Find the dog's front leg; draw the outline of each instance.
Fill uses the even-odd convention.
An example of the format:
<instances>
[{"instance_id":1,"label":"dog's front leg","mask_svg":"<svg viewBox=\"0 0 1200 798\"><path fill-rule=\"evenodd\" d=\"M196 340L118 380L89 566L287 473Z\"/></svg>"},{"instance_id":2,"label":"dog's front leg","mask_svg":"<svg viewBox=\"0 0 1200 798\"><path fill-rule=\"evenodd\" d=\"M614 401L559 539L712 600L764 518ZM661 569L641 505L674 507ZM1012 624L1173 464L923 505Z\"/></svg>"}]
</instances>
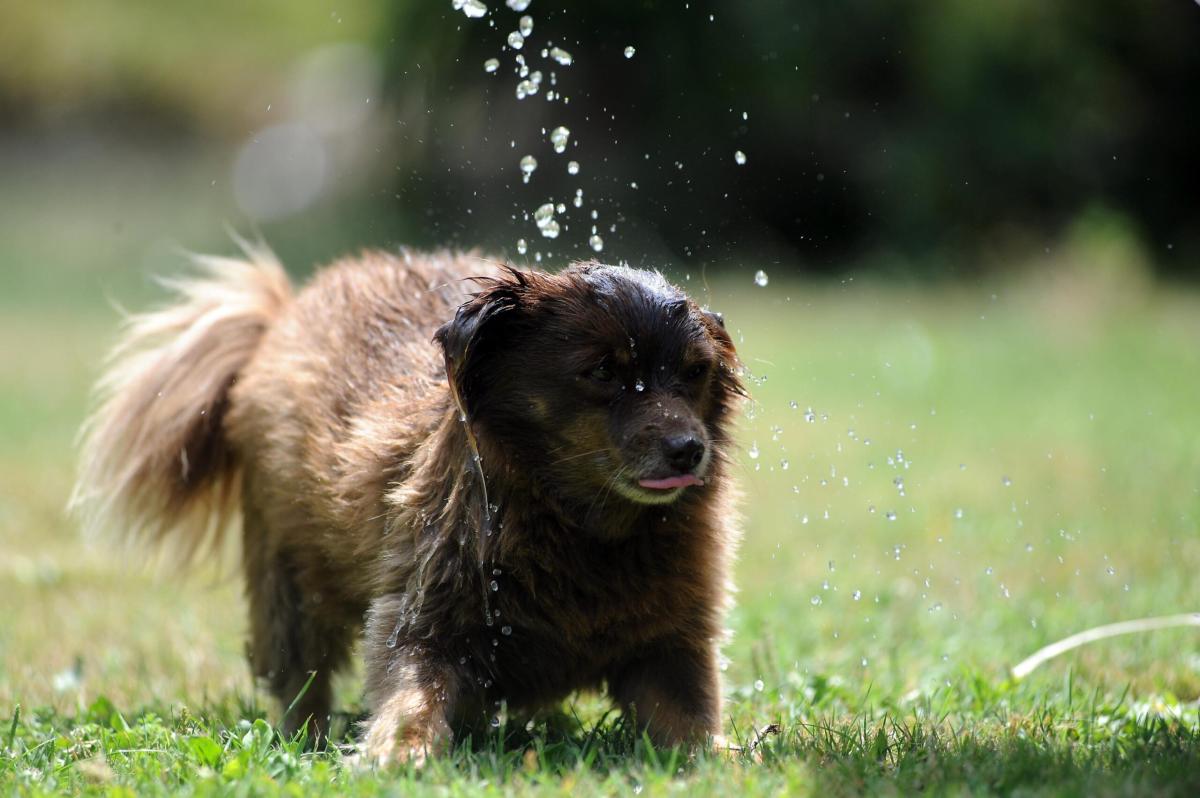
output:
<instances>
[{"instance_id":1,"label":"dog's front leg","mask_svg":"<svg viewBox=\"0 0 1200 798\"><path fill-rule=\"evenodd\" d=\"M451 670L443 665L437 655L423 648L397 646L368 652L367 691L372 710L360 748L362 761L366 764L380 766L410 762L420 767L428 756L448 748L452 740L450 721L458 691L457 681Z\"/></svg>"},{"instance_id":2,"label":"dog's front leg","mask_svg":"<svg viewBox=\"0 0 1200 798\"><path fill-rule=\"evenodd\" d=\"M618 669L608 680L612 696L657 745L699 744L712 739L717 747L724 743L720 736L721 706L720 683L715 646L682 641L657 647Z\"/></svg>"}]
</instances>

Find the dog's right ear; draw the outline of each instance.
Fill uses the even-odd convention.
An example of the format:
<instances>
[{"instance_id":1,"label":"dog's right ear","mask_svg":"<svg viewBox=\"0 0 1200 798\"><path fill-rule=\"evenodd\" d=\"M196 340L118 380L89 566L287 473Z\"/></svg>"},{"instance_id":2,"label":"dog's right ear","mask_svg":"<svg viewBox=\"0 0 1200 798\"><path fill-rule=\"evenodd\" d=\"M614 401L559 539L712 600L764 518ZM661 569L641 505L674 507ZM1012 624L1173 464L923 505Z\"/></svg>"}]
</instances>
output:
<instances>
[{"instance_id":1,"label":"dog's right ear","mask_svg":"<svg viewBox=\"0 0 1200 798\"><path fill-rule=\"evenodd\" d=\"M510 269L503 277L485 279L482 290L458 308L453 319L440 327L434 334L434 340L442 347L447 378L461 411L470 418L476 408L473 401L480 383L479 378L484 355L495 347L504 335L504 329L517 314L521 306L521 296L528 283L524 274Z\"/></svg>"}]
</instances>

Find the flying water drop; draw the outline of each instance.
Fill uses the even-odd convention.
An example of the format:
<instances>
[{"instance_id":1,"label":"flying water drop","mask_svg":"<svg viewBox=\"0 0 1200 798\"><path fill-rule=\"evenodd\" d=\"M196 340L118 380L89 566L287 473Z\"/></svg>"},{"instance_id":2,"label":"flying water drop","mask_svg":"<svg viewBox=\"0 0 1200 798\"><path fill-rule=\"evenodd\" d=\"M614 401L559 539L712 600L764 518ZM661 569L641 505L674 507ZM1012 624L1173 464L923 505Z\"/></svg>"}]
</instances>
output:
<instances>
[{"instance_id":1,"label":"flying water drop","mask_svg":"<svg viewBox=\"0 0 1200 798\"><path fill-rule=\"evenodd\" d=\"M520 169L523 174L523 182L527 184L538 165L537 159L531 155L525 155L520 161Z\"/></svg>"},{"instance_id":2,"label":"flying water drop","mask_svg":"<svg viewBox=\"0 0 1200 798\"><path fill-rule=\"evenodd\" d=\"M564 153L567 146L570 134L570 130L564 126L558 126L550 134L550 141L556 153L560 154Z\"/></svg>"},{"instance_id":3,"label":"flying water drop","mask_svg":"<svg viewBox=\"0 0 1200 798\"><path fill-rule=\"evenodd\" d=\"M487 5L479 0L453 0L452 6L457 10L461 10L468 18L479 18L487 14L488 9Z\"/></svg>"}]
</instances>

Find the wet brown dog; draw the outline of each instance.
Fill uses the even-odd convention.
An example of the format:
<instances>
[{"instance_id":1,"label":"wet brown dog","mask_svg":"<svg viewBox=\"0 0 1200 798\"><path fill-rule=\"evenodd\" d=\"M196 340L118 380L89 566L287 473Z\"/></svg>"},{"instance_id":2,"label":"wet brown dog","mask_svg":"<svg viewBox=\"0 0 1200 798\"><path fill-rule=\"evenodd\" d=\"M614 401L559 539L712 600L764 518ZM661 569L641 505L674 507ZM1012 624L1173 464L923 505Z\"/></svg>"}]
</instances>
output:
<instances>
[{"instance_id":1,"label":"wet brown dog","mask_svg":"<svg viewBox=\"0 0 1200 798\"><path fill-rule=\"evenodd\" d=\"M172 540L192 555L241 516L252 665L284 707L303 694L283 724L323 731L330 712L330 678L346 661L365 624L366 691L371 712L362 750L374 762L418 760L505 705L534 710L578 689L601 686L662 745L720 739L721 697L718 658L737 531L726 455L732 414L742 393L734 348L718 316L705 311L656 273L581 262L556 275L499 268L473 255L371 253L326 267L296 297L272 254L251 249L246 260L201 259L205 276L175 283L179 304L133 319L100 387L103 402L87 428L77 502L92 525L119 526L149 540Z\"/></svg>"}]
</instances>

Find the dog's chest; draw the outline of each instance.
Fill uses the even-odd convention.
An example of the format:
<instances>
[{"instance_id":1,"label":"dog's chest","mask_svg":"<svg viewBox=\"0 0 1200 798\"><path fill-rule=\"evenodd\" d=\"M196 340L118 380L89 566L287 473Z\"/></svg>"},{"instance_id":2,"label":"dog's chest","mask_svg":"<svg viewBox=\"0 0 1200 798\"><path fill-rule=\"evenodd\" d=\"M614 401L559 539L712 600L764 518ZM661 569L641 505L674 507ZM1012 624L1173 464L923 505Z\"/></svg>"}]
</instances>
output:
<instances>
[{"instance_id":1,"label":"dog's chest","mask_svg":"<svg viewBox=\"0 0 1200 798\"><path fill-rule=\"evenodd\" d=\"M706 605L719 603L720 597L704 595L709 578L694 552L676 538L646 536L613 544L586 542L531 558L505 578L498 575L493 595L501 619L509 619L513 636L520 632L541 640L545 646L566 651L575 650L594 659L670 635L679 628L691 626Z\"/></svg>"}]
</instances>

